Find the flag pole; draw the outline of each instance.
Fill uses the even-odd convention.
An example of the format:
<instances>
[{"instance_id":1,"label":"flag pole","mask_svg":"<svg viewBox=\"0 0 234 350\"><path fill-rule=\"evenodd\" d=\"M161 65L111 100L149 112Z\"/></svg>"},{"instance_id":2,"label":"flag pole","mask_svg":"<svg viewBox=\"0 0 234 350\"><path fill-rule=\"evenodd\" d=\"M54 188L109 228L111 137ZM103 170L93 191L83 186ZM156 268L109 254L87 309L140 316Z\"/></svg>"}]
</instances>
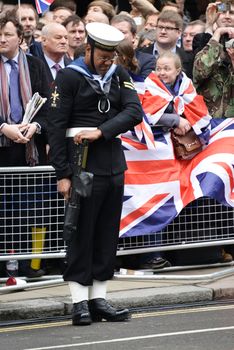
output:
<instances>
[{"instance_id":1,"label":"flag pole","mask_svg":"<svg viewBox=\"0 0 234 350\"><path fill-rule=\"evenodd\" d=\"M19 16L19 20L21 24L21 0L18 0L18 4Z\"/></svg>"}]
</instances>

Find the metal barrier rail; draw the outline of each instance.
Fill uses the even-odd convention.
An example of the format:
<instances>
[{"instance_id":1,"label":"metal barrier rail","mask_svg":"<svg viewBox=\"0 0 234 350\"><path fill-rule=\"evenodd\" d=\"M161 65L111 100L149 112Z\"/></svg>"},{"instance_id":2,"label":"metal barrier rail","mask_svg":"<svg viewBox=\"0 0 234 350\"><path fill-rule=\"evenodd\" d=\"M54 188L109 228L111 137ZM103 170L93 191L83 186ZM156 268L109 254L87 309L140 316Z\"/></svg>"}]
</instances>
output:
<instances>
[{"instance_id":1,"label":"metal barrier rail","mask_svg":"<svg viewBox=\"0 0 234 350\"><path fill-rule=\"evenodd\" d=\"M8 255L10 250L14 250L15 254L26 254L39 253L43 251L43 253L57 253L66 249L65 244L61 236L63 224L64 206L64 199L58 194L55 175L52 167L18 167L16 168L0 168L0 255Z\"/></svg>"},{"instance_id":2,"label":"metal barrier rail","mask_svg":"<svg viewBox=\"0 0 234 350\"><path fill-rule=\"evenodd\" d=\"M46 258L64 257L66 247L62 237L62 233L64 209L64 199L58 194L54 169L49 166L39 167L0 168L0 261L9 260L9 250L14 250L14 257L21 260L35 257ZM234 244L234 210L217 203L213 200L208 198L201 198L187 206L173 222L167 226L165 230L153 234L136 237L119 238L118 255L127 255L153 251L183 249L225 244Z\"/></svg>"},{"instance_id":3,"label":"metal barrier rail","mask_svg":"<svg viewBox=\"0 0 234 350\"><path fill-rule=\"evenodd\" d=\"M212 246L234 244L234 208L225 206L219 203L215 199L203 197L187 205L180 213L163 231L152 234L136 237L120 238L118 247L122 254L123 255L129 254L129 250L131 250L131 254L135 254L145 252L160 251L164 251Z\"/></svg>"}]
</instances>

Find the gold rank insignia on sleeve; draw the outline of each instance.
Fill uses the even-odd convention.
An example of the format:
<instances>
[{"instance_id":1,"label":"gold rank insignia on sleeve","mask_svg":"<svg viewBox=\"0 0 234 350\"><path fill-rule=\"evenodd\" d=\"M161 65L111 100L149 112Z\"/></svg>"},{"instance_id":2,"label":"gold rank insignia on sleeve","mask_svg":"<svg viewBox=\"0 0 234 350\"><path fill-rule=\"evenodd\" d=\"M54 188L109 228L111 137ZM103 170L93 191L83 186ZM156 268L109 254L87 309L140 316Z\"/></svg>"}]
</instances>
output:
<instances>
[{"instance_id":1,"label":"gold rank insignia on sleeve","mask_svg":"<svg viewBox=\"0 0 234 350\"><path fill-rule=\"evenodd\" d=\"M51 107L56 108L57 108L60 101L60 96L58 92L57 91L57 86L55 86L53 93L51 95Z\"/></svg>"},{"instance_id":2,"label":"gold rank insignia on sleeve","mask_svg":"<svg viewBox=\"0 0 234 350\"><path fill-rule=\"evenodd\" d=\"M123 84L124 87L130 89L135 90L135 88L132 82L126 81L124 81Z\"/></svg>"}]
</instances>

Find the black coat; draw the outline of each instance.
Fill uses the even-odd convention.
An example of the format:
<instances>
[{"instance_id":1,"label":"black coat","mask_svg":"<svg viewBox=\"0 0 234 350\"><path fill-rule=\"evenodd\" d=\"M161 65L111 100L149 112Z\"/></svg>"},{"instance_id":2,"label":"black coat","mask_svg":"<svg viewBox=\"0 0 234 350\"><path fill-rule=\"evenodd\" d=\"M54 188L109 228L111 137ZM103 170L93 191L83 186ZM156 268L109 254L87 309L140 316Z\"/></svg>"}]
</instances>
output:
<instances>
[{"instance_id":1,"label":"black coat","mask_svg":"<svg viewBox=\"0 0 234 350\"><path fill-rule=\"evenodd\" d=\"M54 79L49 66L48 65L46 60L44 54L43 55L39 57L41 59L45 66L45 68L47 79L49 86L50 87L54 86L53 85ZM71 59L69 58L65 55L64 58L64 62L65 66L66 66L71 63Z\"/></svg>"},{"instance_id":2,"label":"black coat","mask_svg":"<svg viewBox=\"0 0 234 350\"><path fill-rule=\"evenodd\" d=\"M139 50L136 50L136 57L138 61L139 67L139 72L138 74L145 78L153 71L155 70L155 65L156 63L155 56L151 54L143 52Z\"/></svg>"},{"instance_id":3,"label":"black coat","mask_svg":"<svg viewBox=\"0 0 234 350\"><path fill-rule=\"evenodd\" d=\"M27 59L29 68L30 77L31 81L32 93L38 92L41 97L45 97L49 100L48 84L44 65L41 60L35 57L27 55ZM38 122L41 127L41 134L37 134L34 136L39 155L39 164L47 164L47 159L45 146L47 142L46 133L47 127L47 123L48 101L38 112L32 121ZM27 165L25 158L25 145L12 143L12 146L8 147L0 147L0 166L23 166ZM0 126L4 121L2 117L0 117Z\"/></svg>"},{"instance_id":4,"label":"black coat","mask_svg":"<svg viewBox=\"0 0 234 350\"><path fill-rule=\"evenodd\" d=\"M107 114L103 114L98 111L98 102L100 97L89 84L82 74L70 68L66 68L59 71L55 83L55 92L57 96L51 104L48 121L49 121L49 138L51 149L51 162L55 169L58 179L70 177L72 173L69 163L72 152L71 146L74 145L72 138L65 139L65 133L67 128L76 127L97 127L102 131L103 137L96 141L90 144L88 155L87 170L97 175L109 175L121 173L126 169L126 164L121 144L121 140L116 136L132 128L142 120L142 108L136 92L132 85L129 75L122 67L118 67L118 78L116 72L112 77L110 91L108 95L110 102L110 110Z\"/></svg>"}]
</instances>

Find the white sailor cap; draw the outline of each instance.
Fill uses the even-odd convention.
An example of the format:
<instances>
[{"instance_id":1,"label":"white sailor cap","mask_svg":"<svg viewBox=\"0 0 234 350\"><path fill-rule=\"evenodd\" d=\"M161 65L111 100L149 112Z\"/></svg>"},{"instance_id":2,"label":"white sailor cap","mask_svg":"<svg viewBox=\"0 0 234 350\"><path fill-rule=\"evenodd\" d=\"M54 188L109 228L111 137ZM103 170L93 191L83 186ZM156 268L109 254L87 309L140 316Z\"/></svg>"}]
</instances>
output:
<instances>
[{"instance_id":1,"label":"white sailor cap","mask_svg":"<svg viewBox=\"0 0 234 350\"><path fill-rule=\"evenodd\" d=\"M227 41L225 43L225 48L234 48L234 39L231 39Z\"/></svg>"},{"instance_id":2,"label":"white sailor cap","mask_svg":"<svg viewBox=\"0 0 234 350\"><path fill-rule=\"evenodd\" d=\"M87 23L86 28L88 36L87 41L92 45L100 49L108 51L114 51L117 45L124 39L124 35L121 31L114 27L110 25L103 23L102 23L97 22Z\"/></svg>"}]
</instances>

